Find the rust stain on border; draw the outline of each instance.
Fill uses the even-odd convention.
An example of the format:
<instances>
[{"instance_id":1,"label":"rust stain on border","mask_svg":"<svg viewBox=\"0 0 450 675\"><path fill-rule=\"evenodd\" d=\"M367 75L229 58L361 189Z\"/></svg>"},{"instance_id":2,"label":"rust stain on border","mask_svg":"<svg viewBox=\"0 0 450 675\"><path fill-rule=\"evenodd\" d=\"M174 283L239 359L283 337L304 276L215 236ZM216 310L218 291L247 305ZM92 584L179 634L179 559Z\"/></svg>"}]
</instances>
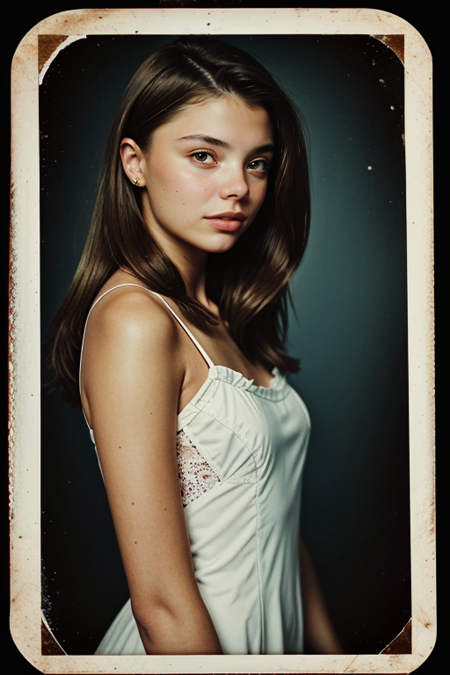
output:
<instances>
[{"instance_id":1,"label":"rust stain on border","mask_svg":"<svg viewBox=\"0 0 450 675\"><path fill-rule=\"evenodd\" d=\"M55 50L67 39L68 35L38 35L38 71L40 72L45 64L49 59Z\"/></svg>"},{"instance_id":2,"label":"rust stain on border","mask_svg":"<svg viewBox=\"0 0 450 675\"><path fill-rule=\"evenodd\" d=\"M411 618L402 630L380 653L383 654L412 654L412 620Z\"/></svg>"},{"instance_id":3,"label":"rust stain on border","mask_svg":"<svg viewBox=\"0 0 450 675\"><path fill-rule=\"evenodd\" d=\"M15 305L15 281L13 271L16 256L14 244L14 230L15 212L14 205L15 191L13 179L11 171L10 184L10 213L9 232L10 236L9 241L9 273L8 296L8 456L9 460L8 477L9 505L10 529L11 531L11 523L14 517L13 502L14 504L14 450L15 428L15 399L14 376L14 369L15 320L16 316ZM12 533L10 530L10 540L12 549Z\"/></svg>"},{"instance_id":4,"label":"rust stain on border","mask_svg":"<svg viewBox=\"0 0 450 675\"><path fill-rule=\"evenodd\" d=\"M404 66L404 34L394 34L392 35L374 35L373 37L381 41L382 42L395 53Z\"/></svg>"},{"instance_id":5,"label":"rust stain on border","mask_svg":"<svg viewBox=\"0 0 450 675\"><path fill-rule=\"evenodd\" d=\"M61 51L76 41L86 38L86 34L67 35L65 34L42 34L38 36L38 62L39 84L42 84L45 75L47 71L60 51Z\"/></svg>"},{"instance_id":6,"label":"rust stain on border","mask_svg":"<svg viewBox=\"0 0 450 675\"><path fill-rule=\"evenodd\" d=\"M41 651L42 655L46 656L55 655L65 655L64 650L60 646L48 628L42 620L41 622Z\"/></svg>"}]
</instances>

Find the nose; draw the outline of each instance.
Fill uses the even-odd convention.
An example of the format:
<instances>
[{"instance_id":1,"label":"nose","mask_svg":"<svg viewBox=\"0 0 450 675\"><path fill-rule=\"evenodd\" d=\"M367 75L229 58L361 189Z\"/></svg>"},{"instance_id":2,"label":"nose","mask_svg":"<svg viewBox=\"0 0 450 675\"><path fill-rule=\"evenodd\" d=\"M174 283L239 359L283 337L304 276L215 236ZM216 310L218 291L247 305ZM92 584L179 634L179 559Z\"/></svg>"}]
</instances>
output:
<instances>
[{"instance_id":1,"label":"nose","mask_svg":"<svg viewBox=\"0 0 450 675\"><path fill-rule=\"evenodd\" d=\"M227 173L223 175L219 190L219 196L223 199L235 198L235 199L240 200L245 199L249 193L249 187L244 173L241 168L233 167Z\"/></svg>"}]
</instances>

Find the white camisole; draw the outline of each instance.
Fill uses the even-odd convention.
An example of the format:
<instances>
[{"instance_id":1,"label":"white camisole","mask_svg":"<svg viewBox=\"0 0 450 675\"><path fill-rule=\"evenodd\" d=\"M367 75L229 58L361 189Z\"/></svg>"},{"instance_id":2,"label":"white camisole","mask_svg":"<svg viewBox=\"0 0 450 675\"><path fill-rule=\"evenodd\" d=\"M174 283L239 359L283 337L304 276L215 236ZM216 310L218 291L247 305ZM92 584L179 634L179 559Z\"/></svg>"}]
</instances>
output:
<instances>
[{"instance_id":1,"label":"white camisole","mask_svg":"<svg viewBox=\"0 0 450 675\"><path fill-rule=\"evenodd\" d=\"M207 379L194 397L179 414L176 445L181 495L190 542L193 563L199 590L211 617L225 654L294 654L303 652L303 626L299 564L301 478L310 431L309 415L300 397L275 368L269 387L256 386L241 374L227 367L214 364L187 327L162 296L140 285L127 283L109 289L96 300L87 317L85 328L93 307L107 294L122 286L137 286L160 298L197 348L209 367ZM116 617L97 649L96 654L146 654L128 601ZM90 429L91 439L95 444L94 431ZM83 334L80 368L84 342Z\"/></svg>"}]
</instances>

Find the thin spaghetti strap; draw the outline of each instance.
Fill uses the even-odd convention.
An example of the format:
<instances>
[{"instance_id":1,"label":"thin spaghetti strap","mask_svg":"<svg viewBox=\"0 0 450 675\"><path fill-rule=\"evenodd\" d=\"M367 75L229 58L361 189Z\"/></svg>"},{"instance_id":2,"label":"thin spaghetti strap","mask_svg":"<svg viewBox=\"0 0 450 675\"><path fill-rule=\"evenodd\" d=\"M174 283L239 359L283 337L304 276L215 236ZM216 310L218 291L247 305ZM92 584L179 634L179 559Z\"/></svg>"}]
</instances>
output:
<instances>
[{"instance_id":1,"label":"thin spaghetti strap","mask_svg":"<svg viewBox=\"0 0 450 675\"><path fill-rule=\"evenodd\" d=\"M88 313L85 324L83 334L80 353L79 376L79 382L80 396L81 394L81 371L83 351L85 339L87 324L91 313L94 308L102 298L115 289L128 286L132 286L141 288L158 297L162 301L190 338L210 368L214 366L214 364L208 355L184 323L163 297L159 294L149 289L142 285L133 283L123 283L115 286L109 289L99 296L92 305Z\"/></svg>"},{"instance_id":2,"label":"thin spaghetti strap","mask_svg":"<svg viewBox=\"0 0 450 675\"><path fill-rule=\"evenodd\" d=\"M92 305L89 310L85 323L83 333L80 353L79 370L79 385L80 397L81 395L81 372L83 352L86 332L88 321L92 311L99 301L109 293L117 288L128 286L136 286L148 290L144 286L137 284L129 283L125 283L113 287L109 289L99 296Z\"/></svg>"},{"instance_id":3,"label":"thin spaghetti strap","mask_svg":"<svg viewBox=\"0 0 450 675\"><path fill-rule=\"evenodd\" d=\"M88 321L92 311L99 301L108 294L115 289L128 286L132 286L141 288L147 291L150 291L144 286L139 284L129 283L124 283L115 286L109 289L100 295L94 302L90 308L85 322L82 339L81 347L80 351L79 372L79 387L80 399L81 397L81 377L82 361L85 338ZM81 406L83 414L91 435L91 439L95 442L93 436L93 431L90 426L85 413L83 406Z\"/></svg>"},{"instance_id":4,"label":"thin spaghetti strap","mask_svg":"<svg viewBox=\"0 0 450 675\"><path fill-rule=\"evenodd\" d=\"M173 310L167 301L159 294L150 290L149 292L157 296L166 306L190 338L210 368L214 366L213 362L197 340L192 333L180 318L177 313Z\"/></svg>"}]
</instances>

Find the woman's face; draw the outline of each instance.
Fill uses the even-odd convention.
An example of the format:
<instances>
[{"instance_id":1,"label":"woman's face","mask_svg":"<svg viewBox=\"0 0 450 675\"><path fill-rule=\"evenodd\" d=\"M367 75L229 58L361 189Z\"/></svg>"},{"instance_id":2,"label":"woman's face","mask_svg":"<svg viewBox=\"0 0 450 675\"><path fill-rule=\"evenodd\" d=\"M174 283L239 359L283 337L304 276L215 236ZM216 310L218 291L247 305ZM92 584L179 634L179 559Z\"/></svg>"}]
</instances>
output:
<instances>
[{"instance_id":1,"label":"woman's face","mask_svg":"<svg viewBox=\"0 0 450 675\"><path fill-rule=\"evenodd\" d=\"M154 238L169 254L176 255L177 251L185 255L194 249L206 252L221 252L229 250L240 236L251 224L262 205L266 194L269 165L274 153L273 131L268 113L262 108L252 108L238 99L229 96L186 106L174 119L155 130L149 151L141 156L139 165L144 186L142 204L144 218Z\"/></svg>"}]
</instances>

